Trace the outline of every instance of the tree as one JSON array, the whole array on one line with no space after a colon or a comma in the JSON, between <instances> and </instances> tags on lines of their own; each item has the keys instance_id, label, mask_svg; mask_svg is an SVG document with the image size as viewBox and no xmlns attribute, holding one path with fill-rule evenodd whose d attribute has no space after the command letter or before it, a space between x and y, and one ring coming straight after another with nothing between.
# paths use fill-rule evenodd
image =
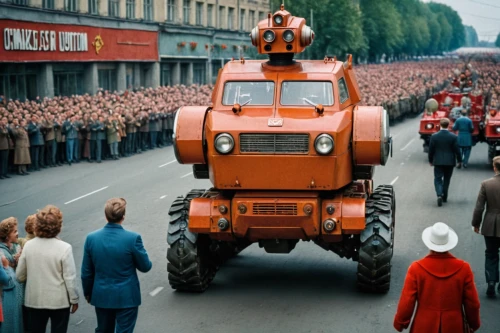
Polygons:
<instances>
[{"instance_id":1,"label":"tree","mask_svg":"<svg viewBox=\"0 0 500 333\"><path fill-rule=\"evenodd\" d=\"M475 47L477 46L479 42L477 33L474 27L470 26L464 26L465 30L465 44L463 44L467 47Z\"/></svg>"},{"instance_id":2,"label":"tree","mask_svg":"<svg viewBox=\"0 0 500 333\"><path fill-rule=\"evenodd\" d=\"M367 51L367 47L361 24L360 12L356 5L353 4L352 0L317 0L313 2L306 0L297 0L286 3L285 9L295 16L307 18L306 24L310 25L309 19L311 9L313 11L314 19L314 24L312 28L315 32L315 38L313 44L302 54L297 57L304 57L307 55L313 59L323 59L325 55L335 55L342 59L346 53L361 54ZM272 0L271 7L272 12L279 9L280 1Z\"/></svg>"},{"instance_id":3,"label":"tree","mask_svg":"<svg viewBox=\"0 0 500 333\"><path fill-rule=\"evenodd\" d=\"M450 44L448 49L452 50L457 49L465 44L465 29L463 25L460 17L457 12L450 7L446 5L433 2L427 3L427 5L433 13L442 13L445 17L450 25L452 29Z\"/></svg>"},{"instance_id":4,"label":"tree","mask_svg":"<svg viewBox=\"0 0 500 333\"><path fill-rule=\"evenodd\" d=\"M401 28L401 17L391 0L381 0L377 1L367 0L361 0L360 4L363 32L368 44L369 49L368 53L370 61L376 60L377 56L384 54L391 55L399 48L403 42L403 34Z\"/></svg>"},{"instance_id":5,"label":"tree","mask_svg":"<svg viewBox=\"0 0 500 333\"><path fill-rule=\"evenodd\" d=\"M497 36L495 43L496 48L497 47L500 47L500 32Z\"/></svg>"}]
</instances>

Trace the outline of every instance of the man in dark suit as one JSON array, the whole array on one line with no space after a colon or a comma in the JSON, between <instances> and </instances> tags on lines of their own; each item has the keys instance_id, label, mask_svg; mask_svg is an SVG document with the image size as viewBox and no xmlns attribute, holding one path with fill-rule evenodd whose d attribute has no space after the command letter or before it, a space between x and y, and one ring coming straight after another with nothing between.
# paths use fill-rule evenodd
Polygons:
<instances>
[{"instance_id":1,"label":"man in dark suit","mask_svg":"<svg viewBox=\"0 0 500 333\"><path fill-rule=\"evenodd\" d=\"M494 177L482 182L472 220L472 226L475 232L484 236L486 245L485 273L488 286L487 291L487 296L491 297L495 297L495 284L499 282L499 260L500 238L500 156L493 158L493 168L495 173ZM483 214L486 203L486 213L483 220ZM498 290L500 294L500 284Z\"/></svg>"},{"instance_id":2,"label":"man in dark suit","mask_svg":"<svg viewBox=\"0 0 500 333\"><path fill-rule=\"evenodd\" d=\"M105 227L88 235L84 247L84 253L81 274L84 295L88 302L95 307L97 322L96 333L133 333L138 313L138 308L141 303L140 288L136 270L147 272L152 268L152 264L143 245L141 236L137 233L125 230L122 225L125 218L126 202L124 198L112 198L107 201L105 207L105 215L108 222Z\"/></svg>"},{"instance_id":3,"label":"man in dark suit","mask_svg":"<svg viewBox=\"0 0 500 333\"><path fill-rule=\"evenodd\" d=\"M450 122L448 118L442 118L440 121L441 130L431 136L429 147L428 157L430 165L434 167L434 180L435 190L438 198L437 201L439 208L443 202L447 202L449 185L452 174L457 161L459 162L457 167L461 168L462 157L458 145L456 135L448 131L449 124Z\"/></svg>"}]
</instances>

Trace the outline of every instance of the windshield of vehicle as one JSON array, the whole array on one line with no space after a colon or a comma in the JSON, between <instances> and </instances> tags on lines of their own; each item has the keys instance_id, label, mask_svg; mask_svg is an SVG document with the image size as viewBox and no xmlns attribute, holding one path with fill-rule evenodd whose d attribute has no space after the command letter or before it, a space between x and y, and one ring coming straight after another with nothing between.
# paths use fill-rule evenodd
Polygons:
<instances>
[{"instance_id":1,"label":"windshield of vehicle","mask_svg":"<svg viewBox=\"0 0 500 333\"><path fill-rule=\"evenodd\" d=\"M254 82L244 81L231 81L225 83L222 104L225 105L232 105L236 104L245 105L274 105L274 88L275 86L273 81L258 81Z\"/></svg>"},{"instance_id":2,"label":"windshield of vehicle","mask_svg":"<svg viewBox=\"0 0 500 333\"><path fill-rule=\"evenodd\" d=\"M281 94L281 105L302 105L321 104L325 106L330 106L334 104L333 90L333 86L332 82L328 81L285 81L282 83Z\"/></svg>"}]
</instances>

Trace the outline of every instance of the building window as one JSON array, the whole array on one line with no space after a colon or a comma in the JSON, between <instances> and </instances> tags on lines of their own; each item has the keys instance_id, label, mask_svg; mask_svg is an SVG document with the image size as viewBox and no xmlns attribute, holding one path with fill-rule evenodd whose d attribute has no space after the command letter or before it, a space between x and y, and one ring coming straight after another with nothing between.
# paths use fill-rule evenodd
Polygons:
<instances>
[{"instance_id":1,"label":"building window","mask_svg":"<svg viewBox=\"0 0 500 333\"><path fill-rule=\"evenodd\" d=\"M187 63L181 63L180 70L180 84L185 85L189 84L188 83L189 71L189 64Z\"/></svg>"},{"instance_id":2,"label":"building window","mask_svg":"<svg viewBox=\"0 0 500 333\"><path fill-rule=\"evenodd\" d=\"M55 96L60 96L83 95L83 72L54 72L54 92Z\"/></svg>"},{"instance_id":3,"label":"building window","mask_svg":"<svg viewBox=\"0 0 500 333\"><path fill-rule=\"evenodd\" d=\"M171 86L172 84L172 82L173 64L167 63L165 63L161 65L161 85L164 86Z\"/></svg>"},{"instance_id":4,"label":"building window","mask_svg":"<svg viewBox=\"0 0 500 333\"><path fill-rule=\"evenodd\" d=\"M185 24L189 24L190 22L190 0L183 0L183 23Z\"/></svg>"},{"instance_id":5,"label":"building window","mask_svg":"<svg viewBox=\"0 0 500 333\"><path fill-rule=\"evenodd\" d=\"M134 65L132 64L127 64L126 67L126 89L131 90L134 88Z\"/></svg>"},{"instance_id":6,"label":"building window","mask_svg":"<svg viewBox=\"0 0 500 333\"><path fill-rule=\"evenodd\" d=\"M259 19L258 17L259 21L259 22L265 19L265 13L263 12L259 12Z\"/></svg>"},{"instance_id":7,"label":"building window","mask_svg":"<svg viewBox=\"0 0 500 333\"><path fill-rule=\"evenodd\" d=\"M116 80L117 78L117 74L116 70L112 69L101 69L103 70L98 70L98 82L99 88L110 91L115 91L117 88L117 84Z\"/></svg>"},{"instance_id":8,"label":"building window","mask_svg":"<svg viewBox=\"0 0 500 333\"><path fill-rule=\"evenodd\" d=\"M126 18L129 19L135 19L135 0L126 0Z\"/></svg>"},{"instance_id":9,"label":"building window","mask_svg":"<svg viewBox=\"0 0 500 333\"><path fill-rule=\"evenodd\" d=\"M169 21L173 22L175 19L175 0L167 0L167 21Z\"/></svg>"},{"instance_id":10,"label":"building window","mask_svg":"<svg viewBox=\"0 0 500 333\"><path fill-rule=\"evenodd\" d=\"M65 0L64 2L65 10L67 11L76 12L77 10L77 0Z\"/></svg>"},{"instance_id":11,"label":"building window","mask_svg":"<svg viewBox=\"0 0 500 333\"><path fill-rule=\"evenodd\" d=\"M234 29L233 23L234 19L234 8L228 8L228 21L227 28L230 30Z\"/></svg>"},{"instance_id":12,"label":"building window","mask_svg":"<svg viewBox=\"0 0 500 333\"><path fill-rule=\"evenodd\" d=\"M88 0L88 10L89 14L98 15L98 0ZM54 1L52 0L46 0L49 1Z\"/></svg>"},{"instance_id":13,"label":"building window","mask_svg":"<svg viewBox=\"0 0 500 333\"><path fill-rule=\"evenodd\" d=\"M27 99L34 100L37 95L37 81L36 76L33 72L26 69L25 65L21 65L9 64L9 66L0 66L0 95L4 96L7 99L19 100L23 101Z\"/></svg>"},{"instance_id":14,"label":"building window","mask_svg":"<svg viewBox=\"0 0 500 333\"><path fill-rule=\"evenodd\" d=\"M18 5L28 5L28 1L26 0L13 0L12 3Z\"/></svg>"},{"instance_id":15,"label":"building window","mask_svg":"<svg viewBox=\"0 0 500 333\"><path fill-rule=\"evenodd\" d=\"M108 0L108 15L112 17L119 17L119 0Z\"/></svg>"},{"instance_id":16,"label":"building window","mask_svg":"<svg viewBox=\"0 0 500 333\"><path fill-rule=\"evenodd\" d=\"M144 0L144 20L151 21L153 20L153 0Z\"/></svg>"},{"instance_id":17,"label":"building window","mask_svg":"<svg viewBox=\"0 0 500 333\"><path fill-rule=\"evenodd\" d=\"M253 29L254 26L256 26L255 19L255 11L251 10L249 12L249 27L248 31L249 30Z\"/></svg>"},{"instance_id":18,"label":"building window","mask_svg":"<svg viewBox=\"0 0 500 333\"><path fill-rule=\"evenodd\" d=\"M211 27L215 26L213 24L213 11L214 5L212 4L208 4L207 7L207 26Z\"/></svg>"},{"instance_id":19,"label":"building window","mask_svg":"<svg viewBox=\"0 0 500 333\"><path fill-rule=\"evenodd\" d=\"M54 0L43 0L42 3L42 7L46 9L54 9Z\"/></svg>"},{"instance_id":20,"label":"building window","mask_svg":"<svg viewBox=\"0 0 500 333\"><path fill-rule=\"evenodd\" d=\"M246 30L245 19L245 9L240 9L240 30L242 31Z\"/></svg>"},{"instance_id":21,"label":"building window","mask_svg":"<svg viewBox=\"0 0 500 333\"><path fill-rule=\"evenodd\" d=\"M201 84L199 85L205 84L206 74L205 68L205 64L195 63L193 65L193 84Z\"/></svg>"},{"instance_id":22,"label":"building window","mask_svg":"<svg viewBox=\"0 0 500 333\"><path fill-rule=\"evenodd\" d=\"M201 2L196 2L196 25L202 25L203 23L203 5L205 5Z\"/></svg>"},{"instance_id":23,"label":"building window","mask_svg":"<svg viewBox=\"0 0 500 333\"><path fill-rule=\"evenodd\" d=\"M218 20L217 24L220 29L221 29L225 28L223 24L225 9L225 7L221 6L220 5L219 10Z\"/></svg>"}]
</instances>

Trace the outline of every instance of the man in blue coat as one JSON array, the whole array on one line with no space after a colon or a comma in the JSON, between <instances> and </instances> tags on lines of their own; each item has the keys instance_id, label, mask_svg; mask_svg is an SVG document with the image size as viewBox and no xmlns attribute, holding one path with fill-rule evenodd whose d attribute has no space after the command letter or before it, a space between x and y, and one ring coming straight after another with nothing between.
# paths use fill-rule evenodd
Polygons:
<instances>
[{"instance_id":1,"label":"man in blue coat","mask_svg":"<svg viewBox=\"0 0 500 333\"><path fill-rule=\"evenodd\" d=\"M434 180L435 190L438 198L437 201L438 206L441 207L443 202L447 202L449 185L456 162L458 162L457 168L461 166L462 159L457 142L457 136L448 130L449 124L450 122L448 118L442 118L440 121L440 131L432 135L430 141L429 146L428 159L431 166L434 166Z\"/></svg>"},{"instance_id":2,"label":"man in blue coat","mask_svg":"<svg viewBox=\"0 0 500 333\"><path fill-rule=\"evenodd\" d=\"M112 198L107 201L105 207L105 215L108 222L105 227L88 235L84 247L84 252L81 275L84 296L91 305L95 306L97 321L96 333L133 333L138 313L138 308L141 303L141 297L138 277L136 271L147 272L152 268L152 264L143 245L141 236L137 233L125 230L122 226L125 217L126 201L122 198Z\"/></svg>"},{"instance_id":3,"label":"man in blue coat","mask_svg":"<svg viewBox=\"0 0 500 333\"><path fill-rule=\"evenodd\" d=\"M467 117L467 109L463 108L461 111L461 116L455 122L453 127L453 131L458 131L458 145L460 149L462 158L463 166L465 168L467 168L468 163L471 151L472 143L472 134L474 129L473 124L471 119Z\"/></svg>"},{"instance_id":4,"label":"man in blue coat","mask_svg":"<svg viewBox=\"0 0 500 333\"><path fill-rule=\"evenodd\" d=\"M30 142L30 154L32 164L31 166L31 170L38 171L40 170L40 167L45 168L43 161L44 151L43 149L45 142L42 132L42 125L39 121L38 116L33 115L29 124L28 125L28 131Z\"/></svg>"}]
</instances>

